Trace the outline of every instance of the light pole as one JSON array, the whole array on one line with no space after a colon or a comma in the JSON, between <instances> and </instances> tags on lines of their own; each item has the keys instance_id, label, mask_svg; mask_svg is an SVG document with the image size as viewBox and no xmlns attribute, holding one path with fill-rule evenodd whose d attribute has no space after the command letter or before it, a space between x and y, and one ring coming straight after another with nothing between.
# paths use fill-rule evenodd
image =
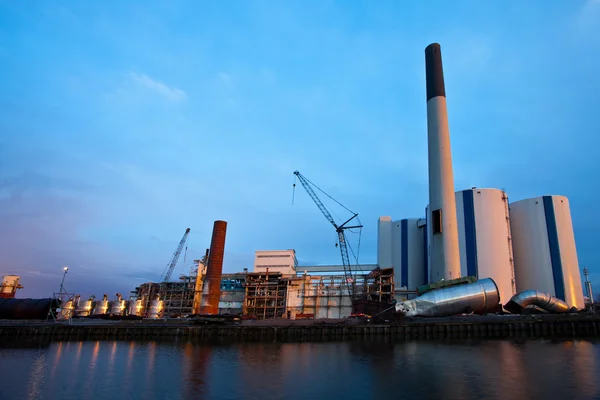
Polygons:
<instances>
[{"instance_id":1,"label":"light pole","mask_svg":"<svg viewBox=\"0 0 600 400\"><path fill-rule=\"evenodd\" d=\"M594 303L592 288L591 283L588 278L589 273L588 269L584 267L583 272L583 273L585 277L585 285L587 294L589 298L590 304L593 305Z\"/></svg>"},{"instance_id":2,"label":"light pole","mask_svg":"<svg viewBox=\"0 0 600 400\"><path fill-rule=\"evenodd\" d=\"M69 266L65 266L63 269L64 273L62 278L59 295L61 303L62 303L63 299L64 285L65 278L69 268L67 267Z\"/></svg>"}]
</instances>

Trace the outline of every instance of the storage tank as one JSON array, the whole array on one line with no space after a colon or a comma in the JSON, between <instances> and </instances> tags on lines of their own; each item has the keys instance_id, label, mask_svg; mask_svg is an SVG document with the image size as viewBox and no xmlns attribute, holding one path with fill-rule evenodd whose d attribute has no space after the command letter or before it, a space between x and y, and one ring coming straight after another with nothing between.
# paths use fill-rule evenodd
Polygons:
<instances>
[{"instance_id":1,"label":"storage tank","mask_svg":"<svg viewBox=\"0 0 600 400\"><path fill-rule=\"evenodd\" d=\"M156 300L153 300L149 308L148 314L148 318L153 319L155 319L162 318L164 311L164 305L162 300L160 300L160 296L158 294L155 299Z\"/></svg>"},{"instance_id":2,"label":"storage tank","mask_svg":"<svg viewBox=\"0 0 600 400\"><path fill-rule=\"evenodd\" d=\"M394 270L394 282L395 288L406 288L409 290L416 290L417 287L427 283L427 262L425 242L426 242L426 221L422 218L413 218L400 220L392 222L392 263Z\"/></svg>"},{"instance_id":3,"label":"storage tank","mask_svg":"<svg viewBox=\"0 0 600 400\"><path fill-rule=\"evenodd\" d=\"M473 188L456 192L457 218L461 272L461 276L474 276L479 279L492 278L498 287L501 304L507 303L516 292L509 212L508 197L504 191L491 188Z\"/></svg>"},{"instance_id":4,"label":"storage tank","mask_svg":"<svg viewBox=\"0 0 600 400\"><path fill-rule=\"evenodd\" d=\"M126 307L126 301L122 299L122 295L119 293L116 294L116 299L112 304L111 310L111 314L116 315L120 315L122 316Z\"/></svg>"},{"instance_id":5,"label":"storage tank","mask_svg":"<svg viewBox=\"0 0 600 400\"><path fill-rule=\"evenodd\" d=\"M79 317L85 317L90 316L91 312L92 312L94 296L91 296L88 300L84 302L81 306L76 309L76 315Z\"/></svg>"},{"instance_id":6,"label":"storage tank","mask_svg":"<svg viewBox=\"0 0 600 400\"><path fill-rule=\"evenodd\" d=\"M133 299L129 300L128 309L128 315L132 315L140 317L142 317L144 313L144 302L143 298L141 299Z\"/></svg>"},{"instance_id":7,"label":"storage tank","mask_svg":"<svg viewBox=\"0 0 600 400\"><path fill-rule=\"evenodd\" d=\"M94 308L93 315L102 315L107 314L109 305L108 298L108 297L105 293L102 300L97 302Z\"/></svg>"},{"instance_id":8,"label":"storage tank","mask_svg":"<svg viewBox=\"0 0 600 400\"><path fill-rule=\"evenodd\" d=\"M67 301L61 303L60 308L61 312L59 317L63 319L68 319L72 318L75 308L75 299L72 298Z\"/></svg>"},{"instance_id":9,"label":"storage tank","mask_svg":"<svg viewBox=\"0 0 600 400\"><path fill-rule=\"evenodd\" d=\"M21 288L21 285L19 284L20 276L14 275L6 275L5 277L4 275L0 284L0 298L14 298L17 290Z\"/></svg>"},{"instance_id":10,"label":"storage tank","mask_svg":"<svg viewBox=\"0 0 600 400\"><path fill-rule=\"evenodd\" d=\"M510 203L510 214L514 256L516 287L517 292L531 289L550 294L564 301L572 307L583 309L584 305L583 293L569 203L565 196L553 195L526 199Z\"/></svg>"}]
</instances>

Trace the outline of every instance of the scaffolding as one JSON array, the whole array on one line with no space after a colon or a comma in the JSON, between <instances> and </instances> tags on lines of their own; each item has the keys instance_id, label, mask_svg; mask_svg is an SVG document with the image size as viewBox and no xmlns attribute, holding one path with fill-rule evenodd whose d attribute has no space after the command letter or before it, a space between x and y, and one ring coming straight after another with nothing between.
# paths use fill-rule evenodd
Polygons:
<instances>
[{"instance_id":1,"label":"scaffolding","mask_svg":"<svg viewBox=\"0 0 600 400\"><path fill-rule=\"evenodd\" d=\"M367 298L372 301L375 301L383 303L392 303L395 298L394 275L393 268L384 268L386 269L377 268L369 273L367 277L368 287L367 294L368 294Z\"/></svg>"},{"instance_id":2,"label":"scaffolding","mask_svg":"<svg viewBox=\"0 0 600 400\"><path fill-rule=\"evenodd\" d=\"M383 270L377 269L366 275L354 275L351 279L344 275L284 275L280 272L247 272L222 275L219 314L243 315L247 318L257 319L290 318L343 318L352 314L352 300L349 295L347 285L354 284L356 294L360 294L363 302L387 304L394 300L393 268ZM142 299L143 316L147 318L152 301L159 297L164 306L164 316L168 318L178 318L193 315L194 297L202 289L203 281L196 285L196 277L203 274L195 274L191 276L180 276L179 282L145 283L133 290L129 299Z\"/></svg>"},{"instance_id":3,"label":"scaffolding","mask_svg":"<svg viewBox=\"0 0 600 400\"><path fill-rule=\"evenodd\" d=\"M173 282L153 283L155 282L144 283L131 292L130 297L130 301L139 299L143 300L142 307L145 310L144 317L148 317L148 313L152 302L158 295L163 304L165 317L172 318L186 317L193 314L194 298L198 289L201 293L202 287L202 282L196 287L196 275L189 276L181 275L178 282ZM221 303L223 303L223 309L220 308L219 313L236 314L241 314L243 306L246 274L242 273L234 274L223 274L221 284Z\"/></svg>"},{"instance_id":4,"label":"scaffolding","mask_svg":"<svg viewBox=\"0 0 600 400\"><path fill-rule=\"evenodd\" d=\"M257 273L249 273L246 275L245 290L245 297L243 310L243 314L252 318L261 319L266 319L279 318L283 317L286 310L286 301L288 280L282 278L281 272L259 272Z\"/></svg>"}]
</instances>

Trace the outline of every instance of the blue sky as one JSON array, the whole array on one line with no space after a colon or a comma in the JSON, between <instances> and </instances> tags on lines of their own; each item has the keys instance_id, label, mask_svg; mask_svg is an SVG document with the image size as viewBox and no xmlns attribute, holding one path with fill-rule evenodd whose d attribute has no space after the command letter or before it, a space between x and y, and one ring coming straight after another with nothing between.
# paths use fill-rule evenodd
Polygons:
<instances>
[{"instance_id":1,"label":"blue sky","mask_svg":"<svg viewBox=\"0 0 600 400\"><path fill-rule=\"evenodd\" d=\"M19 273L25 286L19 296L46 296L58 289L63 265L70 265L66 289L87 294L126 293L142 281L158 279L187 226L191 228L186 263L181 260L175 274L185 273L209 244L213 220L229 221L224 270L233 272L252 265L254 250L295 248L301 263L340 263L334 232L300 187L291 206L293 172L295 168L360 215L364 226L360 262L376 262L376 217L389 214L396 218L422 216L427 202L426 123L424 47L438 41L443 51L456 189L474 186L504 188L512 200L547 194L563 194L570 198L580 262L592 271L593 280L600 283L600 267L594 243L600 219L596 210L598 165L596 152L600 143L596 103L600 85L600 1L545 1L518 2L444 1L228 1L61 2L45 0L25 3L0 0L0 274Z\"/></svg>"}]
</instances>

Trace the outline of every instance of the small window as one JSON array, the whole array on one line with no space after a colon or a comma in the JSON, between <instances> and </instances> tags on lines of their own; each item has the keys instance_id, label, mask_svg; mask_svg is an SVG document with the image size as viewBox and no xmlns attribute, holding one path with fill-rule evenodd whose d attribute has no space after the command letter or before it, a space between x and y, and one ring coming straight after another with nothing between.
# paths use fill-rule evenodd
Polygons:
<instances>
[{"instance_id":1,"label":"small window","mask_svg":"<svg viewBox=\"0 0 600 400\"><path fill-rule=\"evenodd\" d=\"M437 210L433 210L432 213L432 224L433 234L441 234L442 232L442 211L443 210L439 209Z\"/></svg>"}]
</instances>

